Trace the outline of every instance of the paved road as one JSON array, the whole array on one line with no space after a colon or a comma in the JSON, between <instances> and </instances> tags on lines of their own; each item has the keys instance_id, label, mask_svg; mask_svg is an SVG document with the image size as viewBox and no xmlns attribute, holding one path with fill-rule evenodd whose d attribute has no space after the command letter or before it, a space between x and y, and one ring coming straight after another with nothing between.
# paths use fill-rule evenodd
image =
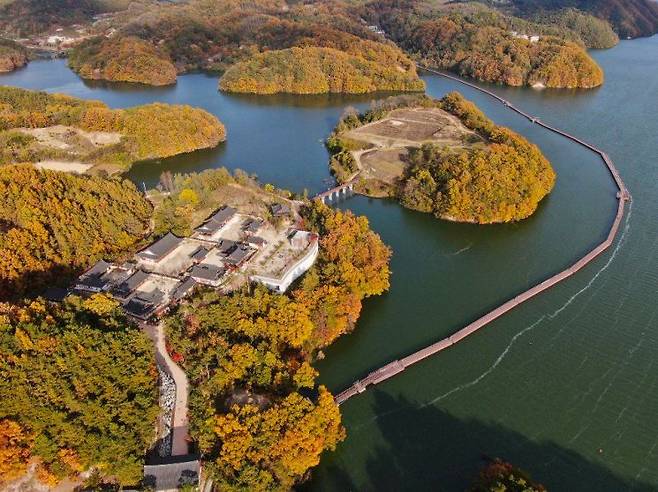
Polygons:
<instances>
[{"instance_id":1,"label":"paved road","mask_svg":"<svg viewBox=\"0 0 658 492\"><path fill-rule=\"evenodd\" d=\"M185 373L171 358L166 350L164 328L161 323L156 326L149 326L145 328L146 332L153 341L156 349L156 358L161 367L169 373L175 382L176 390L176 398L173 415L172 432L172 456L188 455L188 445L189 441L188 430L187 402L188 396L188 381Z\"/></svg>"}]
</instances>

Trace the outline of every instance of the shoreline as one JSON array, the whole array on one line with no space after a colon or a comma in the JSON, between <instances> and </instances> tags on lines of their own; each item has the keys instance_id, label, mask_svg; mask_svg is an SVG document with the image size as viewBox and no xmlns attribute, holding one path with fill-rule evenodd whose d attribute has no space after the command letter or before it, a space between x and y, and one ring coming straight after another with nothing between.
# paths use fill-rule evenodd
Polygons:
<instances>
[{"instance_id":1,"label":"shoreline","mask_svg":"<svg viewBox=\"0 0 658 492\"><path fill-rule=\"evenodd\" d=\"M376 385L402 372L408 367L430 356L441 352L479 330L514 308L567 279L589 264L612 245L617 235L625 209L625 202L631 200L631 196L612 160L605 152L577 137L543 122L537 118L517 108L503 98L492 92L460 78L418 64L419 68L436 75L447 78L472 88L495 99L513 111L547 130L560 135L596 153L602 160L618 189L616 196L618 201L617 212L605 239L586 254L575 261L572 265L519 294L451 335L404 357L393 361L371 372L364 378L356 381L349 387L336 395L335 400L339 406L350 398L366 391L368 385Z\"/></svg>"}]
</instances>

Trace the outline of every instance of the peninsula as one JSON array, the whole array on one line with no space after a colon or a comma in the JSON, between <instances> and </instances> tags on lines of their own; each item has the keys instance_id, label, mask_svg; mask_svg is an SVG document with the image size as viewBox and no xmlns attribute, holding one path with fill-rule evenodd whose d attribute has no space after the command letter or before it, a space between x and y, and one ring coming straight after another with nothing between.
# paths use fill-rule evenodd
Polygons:
<instances>
[{"instance_id":1,"label":"peninsula","mask_svg":"<svg viewBox=\"0 0 658 492\"><path fill-rule=\"evenodd\" d=\"M70 257L35 267L34 277L10 278L9 264L0 273L0 291L9 299L16 288L35 293L33 279L69 280L66 290L46 294L57 302L34 301L0 305L0 357L19 361L6 370L0 386L2 401L7 401L0 419L0 433L13 435L11 471L0 475L2 481L17 479L54 486L65 479L92 488L110 484L165 488L198 483L199 461L186 456L192 442L201 453L205 478L220 489L287 490L306 480L324 450L332 450L345 436L338 406L330 392L316 382L318 374L311 364L337 338L355 328L364 299L388 290L390 250L370 228L366 218L337 210L268 185L262 186L243 173L219 169L184 175L164 174L158 189L150 191L150 204L127 182L10 165L0 168L7 218L13 205L19 213L8 231L0 231L0 246L13 253L12 265L70 247L57 218L69 214L83 237ZM44 201L55 211L42 225L23 219L34 211ZM166 473L158 473L159 465L140 467L146 454L172 464ZM38 181L48 185L46 192L23 196L13 182L32 189ZM35 392L20 379L26 370L39 376ZM114 402L101 410L90 404L91 394ZM45 241L32 241L32 235L50 227L55 232ZM67 360L68 371L44 362L51 356ZM110 431L117 419L128 429L121 433ZM103 445L100 450L89 444L101 432ZM118 194L126 200L114 208L109 197ZM19 258L19 244L34 245ZM114 449L121 449L122 459L109 459ZM155 342L156 358L149 348L147 335ZM60 395L71 404L57 410ZM158 415L156 383L160 385L160 410ZM94 252L92 246L102 240L103 250ZM95 239L94 227L107 224ZM95 387L102 380L111 381L111 386ZM47 454L39 443L48 442ZM110 202L109 208L93 200ZM95 376L81 377L82 370Z\"/></svg>"},{"instance_id":2,"label":"peninsula","mask_svg":"<svg viewBox=\"0 0 658 492\"><path fill-rule=\"evenodd\" d=\"M127 170L134 162L162 158L214 147L225 140L225 127L216 117L203 110L190 107L157 103L125 109L112 109L98 101L87 101L63 95L32 91L10 87L0 87L0 165L29 163L46 168L94 173L102 172L110 174Z\"/></svg>"},{"instance_id":3,"label":"peninsula","mask_svg":"<svg viewBox=\"0 0 658 492\"><path fill-rule=\"evenodd\" d=\"M407 208L432 213L439 218L452 221L485 224L525 219L535 211L539 203L551 190L555 181L555 172L537 147L509 129L497 126L474 105L457 93L450 93L439 101L423 96L404 96L388 99L362 114L350 113L343 117L327 141L327 146L332 154L330 166L339 182L353 182L356 191L371 196L396 198Z\"/></svg>"}]
</instances>

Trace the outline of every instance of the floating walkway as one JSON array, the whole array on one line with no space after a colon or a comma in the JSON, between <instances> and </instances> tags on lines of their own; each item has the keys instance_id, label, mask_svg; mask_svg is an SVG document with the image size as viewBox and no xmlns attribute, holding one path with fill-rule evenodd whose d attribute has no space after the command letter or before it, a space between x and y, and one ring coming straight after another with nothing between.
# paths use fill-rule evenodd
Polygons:
<instances>
[{"instance_id":1,"label":"floating walkway","mask_svg":"<svg viewBox=\"0 0 658 492\"><path fill-rule=\"evenodd\" d=\"M618 203L618 209L605 240L569 267L511 299L463 328L452 335L401 359L391 362L369 374L336 396L335 401L340 405L351 397L363 392L371 385L375 385L392 377L403 371L408 367L455 344L484 327L488 324L519 305L570 277L590 263L612 245L618 232L624 214L625 204L631 197L612 160L606 153L594 146L564 131L544 123L537 118L522 111L514 106L504 99L492 92L460 78L424 67L419 65L419 68L440 76L453 80L490 96L497 100L509 108L532 122L583 146L600 156L604 164L610 173L618 189L616 196Z\"/></svg>"}]
</instances>

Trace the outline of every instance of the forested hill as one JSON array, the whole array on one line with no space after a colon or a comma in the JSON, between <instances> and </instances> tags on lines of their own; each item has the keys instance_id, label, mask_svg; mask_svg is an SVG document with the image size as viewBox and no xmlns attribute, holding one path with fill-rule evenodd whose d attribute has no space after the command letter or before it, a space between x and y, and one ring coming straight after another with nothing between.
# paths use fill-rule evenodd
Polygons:
<instances>
[{"instance_id":1,"label":"forested hill","mask_svg":"<svg viewBox=\"0 0 658 492\"><path fill-rule=\"evenodd\" d=\"M387 34L413 57L423 64L455 72L478 80L515 86L527 85L557 88L593 88L603 83L603 71L586 52L583 41L576 32L558 33L554 27L525 21L521 19L508 17L489 9L481 8L456 10L452 9L436 8L431 4L421 1L376 0L362 6L362 14L365 19L380 26Z\"/></svg>"},{"instance_id":2,"label":"forested hill","mask_svg":"<svg viewBox=\"0 0 658 492\"><path fill-rule=\"evenodd\" d=\"M658 32L658 3L653 0L511 0L515 7L521 14L530 15L538 12L558 10L569 7L573 7L609 21L621 38L631 37L650 36Z\"/></svg>"},{"instance_id":3,"label":"forested hill","mask_svg":"<svg viewBox=\"0 0 658 492\"><path fill-rule=\"evenodd\" d=\"M44 32L53 27L61 27L90 20L93 15L101 11L98 3L91 0L15 0L0 3L0 31L15 37L23 37Z\"/></svg>"}]
</instances>

